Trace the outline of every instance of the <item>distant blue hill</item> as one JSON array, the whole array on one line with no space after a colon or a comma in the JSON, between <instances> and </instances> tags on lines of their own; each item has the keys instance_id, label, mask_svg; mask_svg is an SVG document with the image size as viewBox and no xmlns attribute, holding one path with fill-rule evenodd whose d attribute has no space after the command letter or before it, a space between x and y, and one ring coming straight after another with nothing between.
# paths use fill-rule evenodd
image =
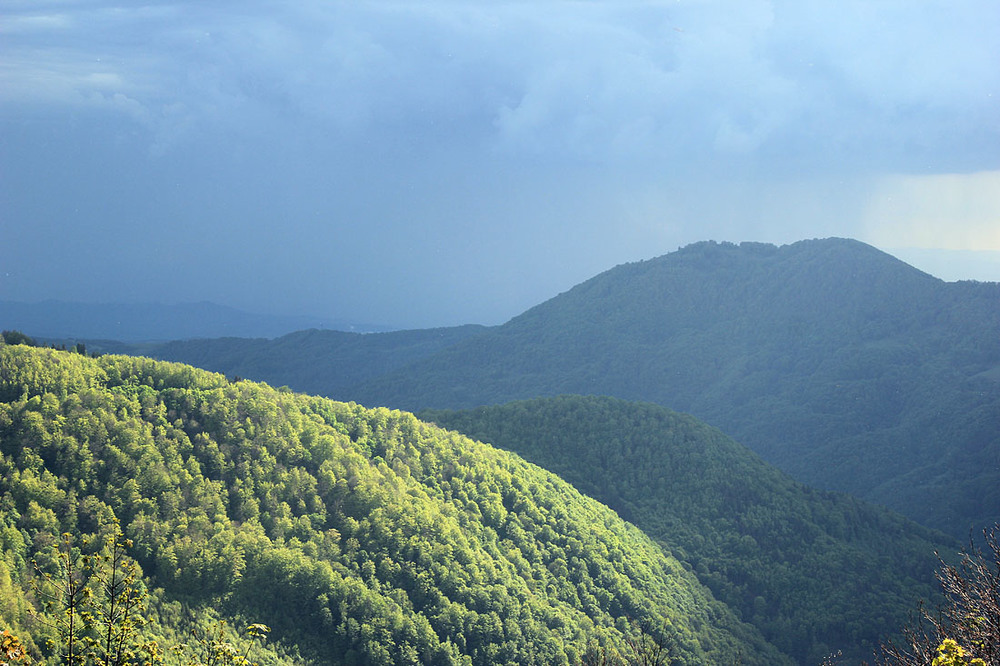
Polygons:
<instances>
[{"instance_id":1,"label":"distant blue hill","mask_svg":"<svg viewBox=\"0 0 1000 666\"><path fill-rule=\"evenodd\" d=\"M50 300L37 303L0 301L0 329L19 330L35 338L76 339L103 339L127 342L141 342L223 337L274 338L294 331L312 328L365 332L388 330L388 327L368 326L317 317L267 315L251 313L208 302L165 305L152 303L116 304L73 303Z\"/></svg>"}]
</instances>

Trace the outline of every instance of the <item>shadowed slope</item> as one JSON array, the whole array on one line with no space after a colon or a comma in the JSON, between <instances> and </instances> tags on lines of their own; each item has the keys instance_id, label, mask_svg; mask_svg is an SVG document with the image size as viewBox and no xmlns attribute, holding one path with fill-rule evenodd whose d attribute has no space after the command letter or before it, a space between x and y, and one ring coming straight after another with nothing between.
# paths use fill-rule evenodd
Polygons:
<instances>
[{"instance_id":1,"label":"shadowed slope","mask_svg":"<svg viewBox=\"0 0 1000 666\"><path fill-rule=\"evenodd\" d=\"M631 403L612 398L559 396L460 411L427 410L420 417L519 454L567 479L582 491L603 502L690 562L702 581L761 630L769 640L804 664L816 664L836 649L852 660L870 659L877 642L904 625L918 601L936 595L934 550L955 551L955 543L898 515L839 493L816 491L792 480L722 433L690 417L650 403Z\"/></svg>"},{"instance_id":2,"label":"shadowed slope","mask_svg":"<svg viewBox=\"0 0 1000 666\"><path fill-rule=\"evenodd\" d=\"M507 323L355 389L348 398L406 408L458 408L561 393L603 394L654 402L690 413L726 431L799 480L884 503L924 523L964 536L970 528L1000 520L1000 285L993 283L945 283L857 241L831 239L783 245L699 243L660 258L616 267L528 311Z\"/></svg>"}]
</instances>

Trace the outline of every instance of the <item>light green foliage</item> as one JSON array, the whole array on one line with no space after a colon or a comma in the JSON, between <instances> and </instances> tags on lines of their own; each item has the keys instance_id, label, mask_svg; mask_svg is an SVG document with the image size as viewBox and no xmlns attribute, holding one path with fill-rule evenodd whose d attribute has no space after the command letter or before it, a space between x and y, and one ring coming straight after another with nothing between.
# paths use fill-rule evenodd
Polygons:
<instances>
[{"instance_id":1,"label":"light green foliage","mask_svg":"<svg viewBox=\"0 0 1000 666\"><path fill-rule=\"evenodd\" d=\"M0 503L9 508L0 515L10 531L0 536L16 546L11 558L14 584L27 590L31 571L21 561L49 552L63 531L110 545L108 530L120 520L124 552L141 570L150 621L140 632L162 646L182 643L182 627L193 622L202 638L213 633L206 607L217 607L223 619L260 618L283 647L259 652L260 663L287 663L290 655L329 664L571 664L592 640L618 650L633 636L628 619L660 627L677 664L726 663L743 653L745 664L789 662L706 591L678 562L604 506L582 496L561 479L514 456L418 421L411 414L311 398L174 364L117 356L94 358L51 350L11 346L0 349Z\"/></svg>"},{"instance_id":2,"label":"light green foliage","mask_svg":"<svg viewBox=\"0 0 1000 666\"><path fill-rule=\"evenodd\" d=\"M32 614L46 640L47 650L68 666L76 664L93 664L100 666L144 665L153 666L163 661L156 642L143 636L142 629L146 622L146 593L138 566L125 552L133 544L122 535L119 524L115 522L102 534L95 535L107 542L102 548L91 549L87 537L75 543L71 534L65 532L48 553L42 553L32 562L35 575L31 581L32 592L39 606Z\"/></svg>"},{"instance_id":3,"label":"light green foliage","mask_svg":"<svg viewBox=\"0 0 1000 666\"><path fill-rule=\"evenodd\" d=\"M578 659L576 666L667 666L672 663L669 645L662 639L662 635L652 633L633 623L633 632L626 638L625 643L621 650L595 644L588 645L587 649ZM739 663L740 658L738 654L734 663Z\"/></svg>"}]
</instances>

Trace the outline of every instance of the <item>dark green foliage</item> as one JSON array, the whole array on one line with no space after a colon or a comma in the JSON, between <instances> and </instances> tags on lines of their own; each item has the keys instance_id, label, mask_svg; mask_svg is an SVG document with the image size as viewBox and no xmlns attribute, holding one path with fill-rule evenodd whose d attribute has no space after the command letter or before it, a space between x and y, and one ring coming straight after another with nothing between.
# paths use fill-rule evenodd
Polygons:
<instances>
[{"instance_id":1,"label":"dark green foliage","mask_svg":"<svg viewBox=\"0 0 1000 666\"><path fill-rule=\"evenodd\" d=\"M425 410L419 417L514 452L550 470L617 511L691 565L701 581L764 633L765 637L801 663L817 663L835 649L856 660L871 656L880 640L902 627L916 602L934 596L935 549L944 552L958 547L948 539L887 511L837 493L815 491L791 480L718 430L657 405L597 397L565 396L455 412Z\"/></svg>"},{"instance_id":2,"label":"dark green foliage","mask_svg":"<svg viewBox=\"0 0 1000 666\"><path fill-rule=\"evenodd\" d=\"M19 331L15 330L4 330L0 335L0 339L3 343L11 345L19 345L36 346L37 344L34 339Z\"/></svg>"},{"instance_id":3,"label":"dark green foliage","mask_svg":"<svg viewBox=\"0 0 1000 666\"><path fill-rule=\"evenodd\" d=\"M598 394L653 402L688 413L717 426L799 480L814 486L845 491L889 506L921 522L960 537L1000 519L1000 283L944 283L860 242L832 239L783 245L701 243L653 260L620 266L596 277L500 326L342 395L369 404L385 404L401 408L462 408L563 393Z\"/></svg>"},{"instance_id":4,"label":"dark green foliage","mask_svg":"<svg viewBox=\"0 0 1000 666\"><path fill-rule=\"evenodd\" d=\"M151 593L146 633L171 646L187 621L208 632L212 606L227 618L249 617L272 626L273 636L315 662L335 664L572 664L593 643L622 651L634 636L631 622L660 627L679 664L732 663L741 653L745 664L790 663L752 627L741 623L677 561L603 505L584 497L557 477L514 456L419 421L410 414L312 398L175 364L118 356L94 358L48 349L7 346L0 349L0 615L21 638L43 652L47 631L30 620L30 562L51 551L63 532L100 539L119 520L129 551ZM288 660L272 650L261 663Z\"/></svg>"}]
</instances>

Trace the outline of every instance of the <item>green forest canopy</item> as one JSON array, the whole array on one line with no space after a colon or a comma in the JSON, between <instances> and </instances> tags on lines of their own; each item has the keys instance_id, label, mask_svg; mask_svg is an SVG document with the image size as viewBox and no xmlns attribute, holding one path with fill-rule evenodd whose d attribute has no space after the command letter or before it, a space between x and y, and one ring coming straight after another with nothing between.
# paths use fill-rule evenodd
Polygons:
<instances>
[{"instance_id":1,"label":"green forest canopy","mask_svg":"<svg viewBox=\"0 0 1000 666\"><path fill-rule=\"evenodd\" d=\"M427 410L417 414L420 418L516 453L566 479L583 492L606 504L692 565L700 580L777 646L802 664L816 664L836 650L856 662L870 657L878 643L904 625L920 599L929 602L937 595L935 551L954 552L958 546L952 540L888 511L840 493L817 491L794 481L721 432L693 418L650 403L633 403L611 398L566 395L461 411Z\"/></svg>"},{"instance_id":2,"label":"green forest canopy","mask_svg":"<svg viewBox=\"0 0 1000 666\"><path fill-rule=\"evenodd\" d=\"M116 519L133 545L129 553L141 567L159 609L149 632L176 636L188 617L205 624L209 607L235 622L241 617L269 624L282 647L269 658L298 653L313 661L335 664L572 664L592 641L617 649L639 623L662 635L680 664L717 663L771 664L792 662L702 587L690 571L606 507L582 495L558 477L515 456L419 421L410 414L304 396L175 364L122 356L91 357L55 350L3 344L0 353L0 619L38 650L50 636L29 614L31 567L66 531L76 538L103 534Z\"/></svg>"}]
</instances>

